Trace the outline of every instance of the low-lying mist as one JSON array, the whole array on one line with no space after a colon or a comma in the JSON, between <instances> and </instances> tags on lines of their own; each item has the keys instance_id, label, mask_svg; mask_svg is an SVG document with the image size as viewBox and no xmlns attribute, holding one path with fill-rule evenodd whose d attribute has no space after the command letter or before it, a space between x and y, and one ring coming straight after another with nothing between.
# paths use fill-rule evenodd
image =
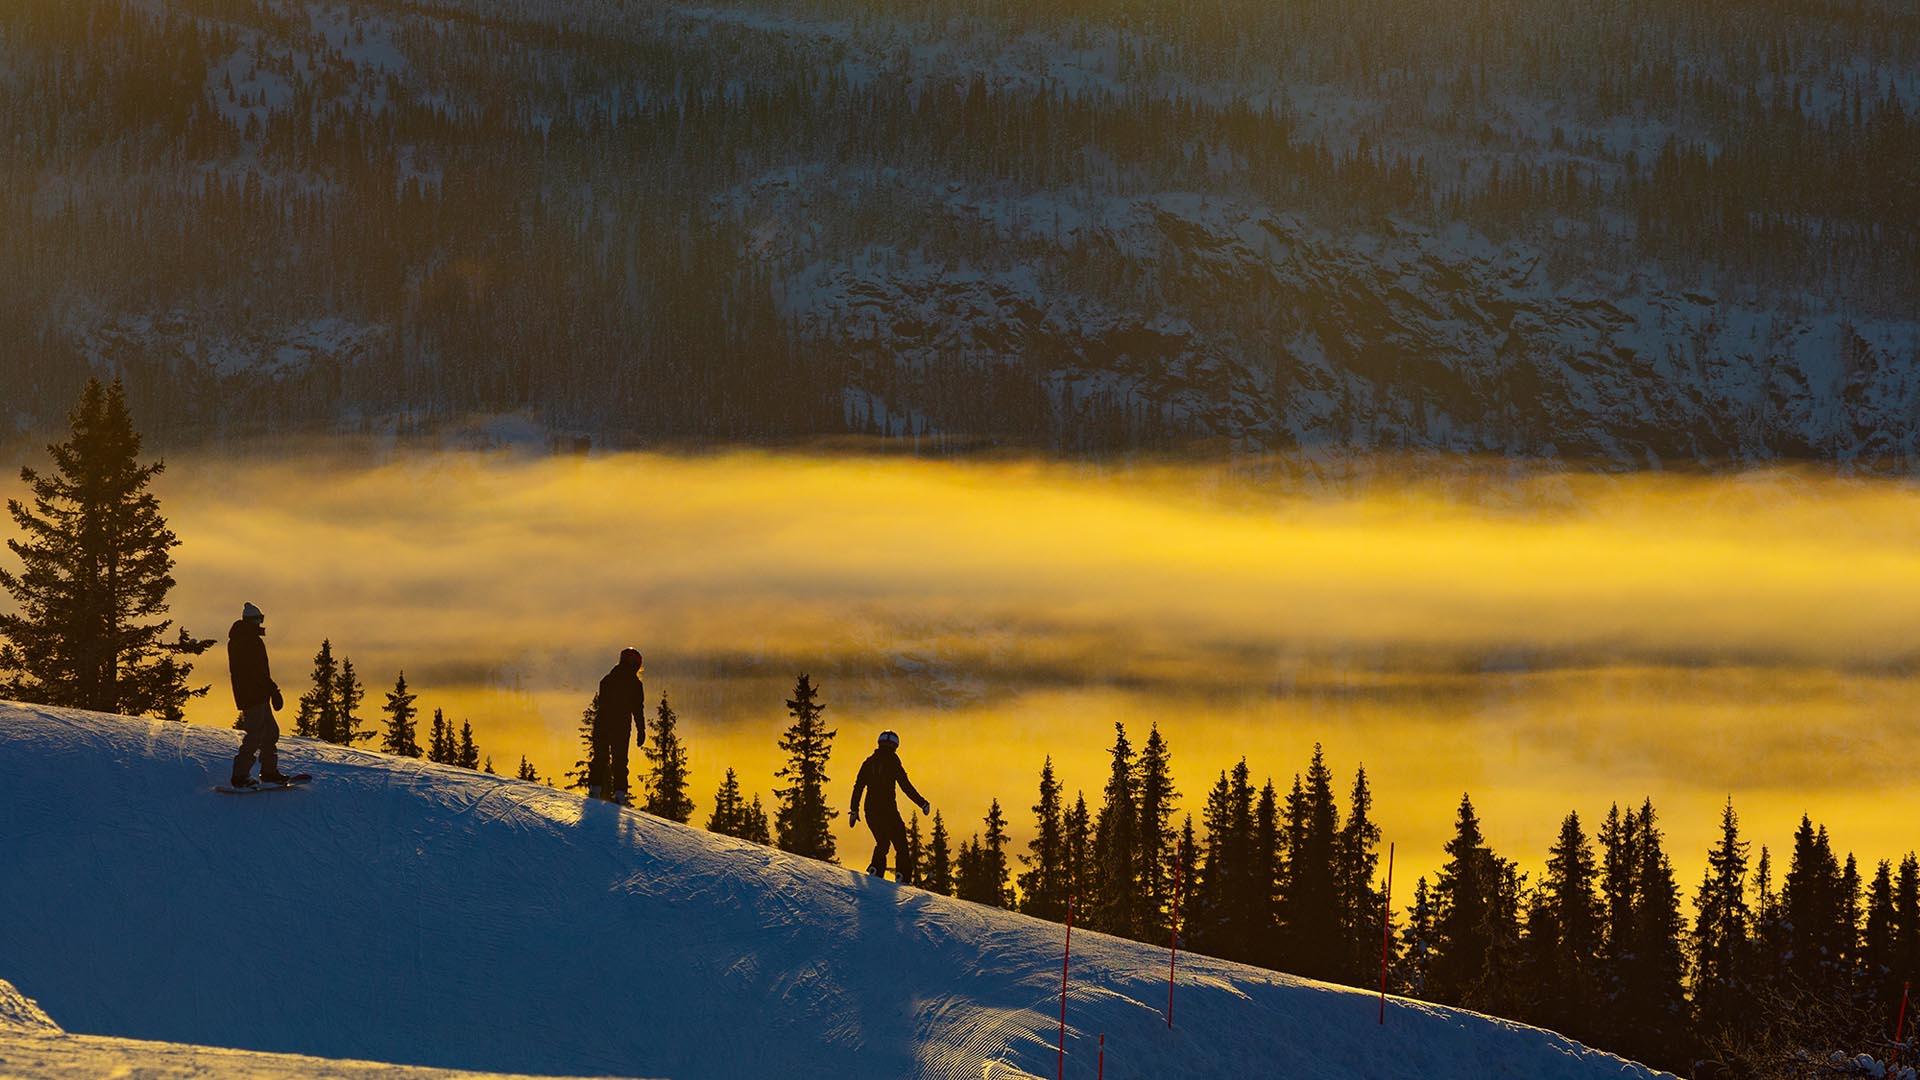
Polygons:
<instances>
[{"instance_id":1,"label":"low-lying mist","mask_svg":"<svg viewBox=\"0 0 1920 1080\"><path fill-rule=\"evenodd\" d=\"M900 729L906 763L957 832L971 832L995 795L1023 831L1041 758L1051 753L1069 785L1097 798L1115 720L1139 741L1154 721L1170 736L1186 809L1196 812L1214 775L1241 756L1284 788L1319 740L1343 783L1363 761L1375 785L1378 815L1408 868L1431 870L1462 790L1472 792L1496 849L1536 865L1565 810L1596 819L1610 801L1654 797L1684 877L1692 875L1729 793L1758 841L1780 846L1803 809L1831 825L1841 845L1877 859L1914 845L1915 644L1920 639L1920 493L1910 485L1786 470L1733 476L1607 475L1381 461L1333 478L1300 462L1111 468L1018 461L952 463L890 457L765 452L541 458L468 452L349 456L289 453L246 460L191 454L172 460L161 490L181 547L175 613L195 632L220 638L246 599L265 608L277 678L295 697L322 636L352 658L368 684L368 715L403 667L425 706L468 720L502 773L526 753L545 776L574 765L579 714L621 645L645 651L650 696L669 695L680 714L703 804L728 765L766 792L792 677L812 673L840 730L833 777L843 790L879 728ZM218 651L200 669L216 686L193 718L225 725L232 715ZM864 866L865 834L842 823L842 861Z\"/></svg>"}]
</instances>

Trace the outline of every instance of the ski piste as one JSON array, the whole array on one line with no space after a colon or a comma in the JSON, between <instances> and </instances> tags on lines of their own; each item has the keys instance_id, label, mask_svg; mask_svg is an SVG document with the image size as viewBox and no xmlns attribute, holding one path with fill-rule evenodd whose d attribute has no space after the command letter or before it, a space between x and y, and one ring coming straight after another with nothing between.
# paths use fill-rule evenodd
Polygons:
<instances>
[{"instance_id":1,"label":"ski piste","mask_svg":"<svg viewBox=\"0 0 1920 1080\"><path fill-rule=\"evenodd\" d=\"M251 787L237 787L230 785L216 785L214 790L221 793L239 795L244 795L273 790L289 790L298 786L303 786L311 782L312 776L306 773L292 775L284 782L262 781Z\"/></svg>"}]
</instances>

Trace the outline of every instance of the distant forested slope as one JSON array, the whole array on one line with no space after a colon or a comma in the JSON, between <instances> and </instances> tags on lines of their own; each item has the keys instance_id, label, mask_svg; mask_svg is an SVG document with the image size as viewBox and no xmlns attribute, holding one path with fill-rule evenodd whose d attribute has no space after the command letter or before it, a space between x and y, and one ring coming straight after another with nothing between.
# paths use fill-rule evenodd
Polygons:
<instances>
[{"instance_id":1,"label":"distant forested slope","mask_svg":"<svg viewBox=\"0 0 1920 1080\"><path fill-rule=\"evenodd\" d=\"M1078 453L1178 447L1416 449L1591 458L1622 465L1812 458L1910 470L1920 444L1920 15L1900 0L1549 0L1344 0L875 5L829 0L690 5L595 0L18 0L0 9L0 431L54 423L87 371L123 373L142 415L167 440L303 429L432 432L474 416L518 414L542 431L624 445L884 434L936 451L989 444Z\"/></svg>"}]
</instances>

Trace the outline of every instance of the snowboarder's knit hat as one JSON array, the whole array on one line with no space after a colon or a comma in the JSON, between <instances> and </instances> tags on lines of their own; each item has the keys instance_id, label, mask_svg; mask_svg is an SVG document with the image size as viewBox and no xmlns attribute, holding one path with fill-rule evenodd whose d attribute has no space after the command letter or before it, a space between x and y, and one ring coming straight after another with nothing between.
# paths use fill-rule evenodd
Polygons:
<instances>
[{"instance_id":1,"label":"snowboarder's knit hat","mask_svg":"<svg viewBox=\"0 0 1920 1080\"><path fill-rule=\"evenodd\" d=\"M264 621L264 614L256 605L251 602L246 602L243 607L242 619L253 621Z\"/></svg>"}]
</instances>

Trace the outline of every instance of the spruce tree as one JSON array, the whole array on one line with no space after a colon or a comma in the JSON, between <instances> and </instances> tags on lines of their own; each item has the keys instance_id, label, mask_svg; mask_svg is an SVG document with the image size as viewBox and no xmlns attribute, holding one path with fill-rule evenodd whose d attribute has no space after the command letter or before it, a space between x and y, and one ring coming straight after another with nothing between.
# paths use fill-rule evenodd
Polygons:
<instances>
[{"instance_id":1,"label":"spruce tree","mask_svg":"<svg viewBox=\"0 0 1920 1080\"><path fill-rule=\"evenodd\" d=\"M1199 856L1193 816L1190 812L1184 816L1176 853L1178 871L1175 894L1179 910L1178 941L1184 943L1191 940L1192 927L1200 912L1199 890L1196 886Z\"/></svg>"},{"instance_id":2,"label":"spruce tree","mask_svg":"<svg viewBox=\"0 0 1920 1080\"><path fill-rule=\"evenodd\" d=\"M1897 1002L1901 984L1893 977L1896 970L1895 941L1895 898L1891 862L1883 859L1878 862L1868 893L1859 967L1865 996L1869 1005Z\"/></svg>"},{"instance_id":3,"label":"spruce tree","mask_svg":"<svg viewBox=\"0 0 1920 1080\"><path fill-rule=\"evenodd\" d=\"M765 846L772 846L773 841L769 817L763 805L759 793L755 794L744 810L742 839Z\"/></svg>"},{"instance_id":4,"label":"spruce tree","mask_svg":"<svg viewBox=\"0 0 1920 1080\"><path fill-rule=\"evenodd\" d=\"M1137 935L1151 941L1165 940L1173 900L1171 895L1172 863L1175 856L1173 822L1178 796L1173 780L1170 748L1154 723L1137 759L1135 786L1138 810L1137 836L1140 895Z\"/></svg>"},{"instance_id":5,"label":"spruce tree","mask_svg":"<svg viewBox=\"0 0 1920 1080\"><path fill-rule=\"evenodd\" d=\"M1788 936L1779 896L1773 886L1770 850L1763 844L1755 866L1754 885L1754 926L1748 967L1757 983L1776 984L1786 975L1786 953Z\"/></svg>"},{"instance_id":6,"label":"spruce tree","mask_svg":"<svg viewBox=\"0 0 1920 1080\"><path fill-rule=\"evenodd\" d=\"M168 596L175 583L173 549L180 546L149 487L165 463L140 464L141 439L133 426L120 382L104 385L91 379L70 417L69 440L47 447L55 469L48 475L26 466L19 473L30 494L28 501L8 499L8 509L21 535L6 542L22 566L18 572L0 568L0 587L12 597L14 611L0 616L0 696L37 703L183 722L186 703L209 689L189 686L193 661L214 643L181 629L169 638Z\"/></svg>"},{"instance_id":7,"label":"spruce tree","mask_svg":"<svg viewBox=\"0 0 1920 1080\"><path fill-rule=\"evenodd\" d=\"M1364 767L1359 767L1350 792L1348 817L1340 832L1337 847L1337 880L1340 915L1340 936L1344 945L1339 979L1351 985L1362 986L1370 983L1377 958L1372 943L1382 938L1383 898L1373 885L1379 864L1380 829L1371 819L1371 794Z\"/></svg>"},{"instance_id":8,"label":"spruce tree","mask_svg":"<svg viewBox=\"0 0 1920 1080\"><path fill-rule=\"evenodd\" d=\"M922 879L925 863L925 845L917 811L910 815L907 831L907 847L905 855L905 864L909 871L909 883L919 883Z\"/></svg>"},{"instance_id":9,"label":"spruce tree","mask_svg":"<svg viewBox=\"0 0 1920 1080\"><path fill-rule=\"evenodd\" d=\"M1286 931L1287 959L1292 972L1318 979L1336 979L1341 974L1342 946L1338 868L1338 813L1329 770L1321 746L1316 744L1304 784L1298 814L1299 838L1289 846L1285 863L1282 911Z\"/></svg>"},{"instance_id":10,"label":"spruce tree","mask_svg":"<svg viewBox=\"0 0 1920 1080\"><path fill-rule=\"evenodd\" d=\"M1837 908L1839 917L1836 936L1837 954L1841 969L1838 981L1843 984L1852 981L1859 968L1860 937L1862 916L1862 883L1856 859L1852 853L1847 853L1839 880L1839 894Z\"/></svg>"},{"instance_id":11,"label":"spruce tree","mask_svg":"<svg viewBox=\"0 0 1920 1080\"><path fill-rule=\"evenodd\" d=\"M1686 1068L1691 1050L1685 994L1686 965L1681 943L1684 925L1680 910L1679 889L1664 849L1654 809L1649 798L1637 813L1637 860L1631 947L1623 966L1625 1031L1618 1043L1634 1057L1671 1068Z\"/></svg>"},{"instance_id":12,"label":"spruce tree","mask_svg":"<svg viewBox=\"0 0 1920 1080\"><path fill-rule=\"evenodd\" d=\"M1245 853L1239 850L1232 830L1231 788L1226 772L1222 770L1208 792L1202 808L1201 824L1205 835L1204 853L1198 860L1198 876L1191 888L1193 897L1188 918L1189 930L1195 948L1230 959L1239 954L1239 943L1233 940L1234 883L1238 876L1238 866Z\"/></svg>"},{"instance_id":13,"label":"spruce tree","mask_svg":"<svg viewBox=\"0 0 1920 1080\"><path fill-rule=\"evenodd\" d=\"M445 718L442 709L435 708L428 750L428 761L440 764L456 764L458 759L457 747L454 732L450 723Z\"/></svg>"},{"instance_id":14,"label":"spruce tree","mask_svg":"<svg viewBox=\"0 0 1920 1080\"><path fill-rule=\"evenodd\" d=\"M1535 1014L1543 1025L1574 1035L1592 1037L1595 1032L1593 1011L1598 1000L1604 911L1596 886L1598 871L1595 855L1577 812L1567 813L1556 839L1549 851L1546 868L1529 922L1531 933L1530 951L1536 962L1530 981L1541 995Z\"/></svg>"},{"instance_id":15,"label":"spruce tree","mask_svg":"<svg viewBox=\"0 0 1920 1080\"><path fill-rule=\"evenodd\" d=\"M984 821L986 829L980 849L980 873L983 902L1002 908L1011 906L1013 898L1009 885L1009 870L1007 822L998 800L993 798Z\"/></svg>"},{"instance_id":16,"label":"spruce tree","mask_svg":"<svg viewBox=\"0 0 1920 1080\"><path fill-rule=\"evenodd\" d=\"M920 880L921 886L928 891L944 895L954 895L955 884L949 837L944 825L941 812L936 810L927 846L925 871Z\"/></svg>"},{"instance_id":17,"label":"spruce tree","mask_svg":"<svg viewBox=\"0 0 1920 1080\"><path fill-rule=\"evenodd\" d=\"M1249 919L1247 959L1277 969L1286 958L1288 945L1280 919L1279 900L1286 853L1277 793L1269 778L1263 785L1254 806L1252 829L1247 847L1249 866L1246 877L1246 912Z\"/></svg>"},{"instance_id":18,"label":"spruce tree","mask_svg":"<svg viewBox=\"0 0 1920 1080\"><path fill-rule=\"evenodd\" d=\"M1428 973L1430 989L1437 1001L1475 1006L1492 957L1497 867L1490 849L1485 845L1479 822L1469 797L1463 794L1458 810L1454 835L1445 846L1447 860L1439 872L1434 889L1433 955Z\"/></svg>"},{"instance_id":19,"label":"spruce tree","mask_svg":"<svg viewBox=\"0 0 1920 1080\"><path fill-rule=\"evenodd\" d=\"M1696 916L1693 932L1694 965L1692 991L1696 1028L1708 1038L1745 1031L1751 1023L1753 1008L1750 960L1753 913L1745 897L1749 844L1740 839L1737 815L1730 797L1723 809L1720 839L1708 855L1708 864L1694 902Z\"/></svg>"},{"instance_id":20,"label":"spruce tree","mask_svg":"<svg viewBox=\"0 0 1920 1080\"><path fill-rule=\"evenodd\" d=\"M713 808L706 826L708 831L744 839L746 830L746 807L736 771L728 767L714 797Z\"/></svg>"},{"instance_id":21,"label":"spruce tree","mask_svg":"<svg viewBox=\"0 0 1920 1080\"><path fill-rule=\"evenodd\" d=\"M1889 984L1913 982L1920 987L1920 857L1910 851L1900 862L1893 900L1892 963Z\"/></svg>"},{"instance_id":22,"label":"spruce tree","mask_svg":"<svg viewBox=\"0 0 1920 1080\"><path fill-rule=\"evenodd\" d=\"M1067 882L1065 856L1064 813L1062 806L1062 790L1049 756L1044 761L1039 783L1038 800L1032 807L1036 822L1035 836L1028 843L1029 854L1021 857L1028 869L1020 875L1021 910L1036 917L1058 922L1064 920Z\"/></svg>"},{"instance_id":23,"label":"spruce tree","mask_svg":"<svg viewBox=\"0 0 1920 1080\"><path fill-rule=\"evenodd\" d=\"M776 791L775 829L780 850L826 861L834 861L836 851L831 823L840 815L826 796L827 768L835 731L826 727L821 718L824 709L808 676L802 673L797 680L793 698L785 702L792 720L778 743L789 759L776 775L788 783Z\"/></svg>"},{"instance_id":24,"label":"spruce tree","mask_svg":"<svg viewBox=\"0 0 1920 1080\"><path fill-rule=\"evenodd\" d=\"M335 741L345 746L374 737L375 732L364 727L365 721L357 712L365 697L364 685L360 682L350 659L343 657L334 686L335 708Z\"/></svg>"},{"instance_id":25,"label":"spruce tree","mask_svg":"<svg viewBox=\"0 0 1920 1080\"><path fill-rule=\"evenodd\" d=\"M1835 989L1841 981L1840 934L1842 911L1840 892L1840 871L1824 826L1816 828L1805 814L1796 832L1789 870L1783 882L1781 902L1787 939L1788 970L1801 988L1818 996Z\"/></svg>"},{"instance_id":26,"label":"spruce tree","mask_svg":"<svg viewBox=\"0 0 1920 1080\"><path fill-rule=\"evenodd\" d=\"M687 793L689 777L686 750L679 740L677 729L677 716L663 694L658 705L654 734L644 751L650 766L643 809L647 812L669 820L684 823L690 820L694 805Z\"/></svg>"},{"instance_id":27,"label":"spruce tree","mask_svg":"<svg viewBox=\"0 0 1920 1080\"><path fill-rule=\"evenodd\" d=\"M1139 930L1143 905L1140 898L1139 846L1139 806L1135 783L1134 754L1122 724L1116 722L1109 774L1094 827L1094 851L1090 872L1096 877L1092 894L1086 897L1086 927L1124 937L1134 936Z\"/></svg>"},{"instance_id":28,"label":"spruce tree","mask_svg":"<svg viewBox=\"0 0 1920 1080\"><path fill-rule=\"evenodd\" d=\"M534 767L523 753L520 758L518 767L516 771L516 778L523 781L539 783L541 779Z\"/></svg>"},{"instance_id":29,"label":"spruce tree","mask_svg":"<svg viewBox=\"0 0 1920 1080\"><path fill-rule=\"evenodd\" d=\"M955 895L960 899L976 903L992 905L994 894L988 886L982 863L982 853L979 835L975 834L961 844L955 859L954 875Z\"/></svg>"},{"instance_id":30,"label":"spruce tree","mask_svg":"<svg viewBox=\"0 0 1920 1080\"><path fill-rule=\"evenodd\" d=\"M1432 994L1432 971L1436 930L1435 901L1423 874L1416 882L1406 922L1401 929L1394 972L1394 981L1403 993L1418 998L1430 998Z\"/></svg>"},{"instance_id":31,"label":"spruce tree","mask_svg":"<svg viewBox=\"0 0 1920 1080\"><path fill-rule=\"evenodd\" d=\"M470 769L479 769L481 764L479 749L474 740L470 722L462 721L458 747L453 764Z\"/></svg>"},{"instance_id":32,"label":"spruce tree","mask_svg":"<svg viewBox=\"0 0 1920 1080\"><path fill-rule=\"evenodd\" d=\"M1627 1006L1623 966L1629 962L1633 939L1633 915L1636 903L1635 886L1639 861L1636 815L1630 812L1623 814L1616 803L1611 805L1598 834L1601 851L1601 890L1605 922L1601 953L1600 978L1601 1001L1595 1011L1597 1027L1609 1040L1619 1035L1621 1011Z\"/></svg>"},{"instance_id":33,"label":"spruce tree","mask_svg":"<svg viewBox=\"0 0 1920 1080\"><path fill-rule=\"evenodd\" d=\"M496 771L492 765L490 754L485 759L481 771L489 775L496 775Z\"/></svg>"},{"instance_id":34,"label":"spruce tree","mask_svg":"<svg viewBox=\"0 0 1920 1080\"><path fill-rule=\"evenodd\" d=\"M314 659L310 680L312 688L298 700L296 718L295 735L338 743L340 699L338 693L339 666L333 654L329 638L324 640Z\"/></svg>"},{"instance_id":35,"label":"spruce tree","mask_svg":"<svg viewBox=\"0 0 1920 1080\"><path fill-rule=\"evenodd\" d=\"M416 719L418 715L417 696L410 692L403 671L397 678L394 689L386 694L386 701L382 709L387 717L381 748L385 753L408 758L420 758L423 750L417 742Z\"/></svg>"},{"instance_id":36,"label":"spruce tree","mask_svg":"<svg viewBox=\"0 0 1920 1080\"><path fill-rule=\"evenodd\" d=\"M1076 792L1075 804L1063 817L1063 862L1065 881L1065 898L1069 908L1076 911L1081 909L1094 884L1093 861L1093 840L1091 816L1083 792Z\"/></svg>"}]
</instances>

